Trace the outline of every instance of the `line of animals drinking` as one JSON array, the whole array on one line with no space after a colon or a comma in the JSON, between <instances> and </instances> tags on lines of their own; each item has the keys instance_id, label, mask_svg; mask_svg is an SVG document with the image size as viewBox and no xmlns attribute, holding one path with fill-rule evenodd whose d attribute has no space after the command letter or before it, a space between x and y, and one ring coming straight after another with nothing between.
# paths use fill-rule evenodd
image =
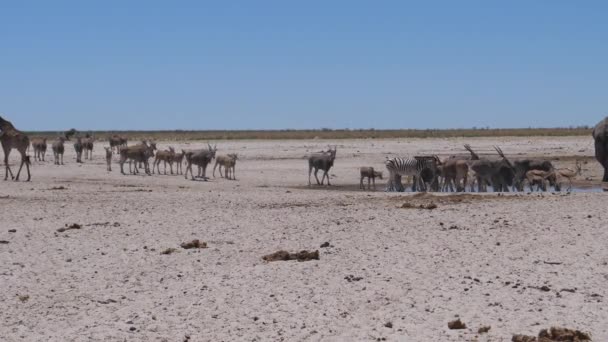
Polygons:
<instances>
[{"instance_id":1,"label":"line of animals drinking","mask_svg":"<svg viewBox=\"0 0 608 342\"><path fill-rule=\"evenodd\" d=\"M464 145L470 155L462 156L452 156L442 160L437 156L418 156L411 158L386 158L385 167L388 172L387 191L404 191L403 178L411 185L412 191L467 191L465 190L484 192L491 188L496 192L523 191L526 183L531 191L535 189L545 191L552 187L555 191L560 191L566 182L570 190L573 180L582 173L582 165L577 160L574 169L566 168L555 168L551 162L547 160L529 158L510 161L499 147L495 146L498 158L481 157L468 145ZM154 142L143 141L137 144L129 146L125 137L114 135L108 138L109 147L104 147L108 172L112 170L112 157L115 152L120 156L119 162L121 173L125 174L124 164L129 162L129 173L137 174L142 166L147 174L160 172L160 163L164 164L164 174L167 174L167 163L172 175L175 164L177 174L184 174L186 179L189 173L193 180L198 177L207 180L206 172L207 166L215 159L214 174L218 166L221 178L223 167L226 179L235 179L237 155L231 154L216 156L217 146L208 145L208 149L176 151L172 148L159 152ZM31 144L35 160L44 161L47 149L47 138L29 138L22 132L18 130L8 121L0 117L0 137L5 157L5 181L10 176L17 181L24 165L30 181L30 157L28 153ZM66 141L73 139L77 162L92 158L95 139L87 133L83 138L75 129L71 129L51 144L55 165L62 165ZM308 184L311 185L311 176L313 172L317 184L322 186L327 178L327 185L331 185L328 172L333 167L337 152L335 145L327 150L310 154L308 158ZM608 181L608 116L596 126L593 132L596 148L596 157L605 168L604 181ZM367 179L367 188L374 187L376 178L382 179L383 173L367 166L360 168L360 188L365 189L364 179ZM7 162L11 149L17 149L22 158L19 170L15 177ZM198 167L197 177L193 173L193 165ZM323 171L321 181L317 175L319 170ZM151 169L148 161L154 157ZM185 174L182 168L184 160L186 164Z\"/></svg>"}]
</instances>

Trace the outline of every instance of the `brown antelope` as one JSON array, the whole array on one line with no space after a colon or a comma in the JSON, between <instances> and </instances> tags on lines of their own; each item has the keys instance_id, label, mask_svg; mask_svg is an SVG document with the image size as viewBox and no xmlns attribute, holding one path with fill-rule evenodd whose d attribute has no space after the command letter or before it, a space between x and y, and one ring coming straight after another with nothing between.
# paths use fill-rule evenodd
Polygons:
<instances>
[{"instance_id":1,"label":"brown antelope","mask_svg":"<svg viewBox=\"0 0 608 342\"><path fill-rule=\"evenodd\" d=\"M200 174L202 171L202 176L198 175L205 181L207 181L206 173L206 169L209 164L215 157L217 149L216 146L212 148L209 144L209 150L189 151L182 150L185 156L187 166L186 170L184 174L186 180L188 175L189 171L193 180L195 180L195 176L193 174L192 165L198 165Z\"/></svg>"},{"instance_id":2,"label":"brown antelope","mask_svg":"<svg viewBox=\"0 0 608 342\"><path fill-rule=\"evenodd\" d=\"M236 180L235 175L235 165L238 158L237 154L227 154L229 155L224 155L216 157L216 162L213 169L213 177L215 177L215 173L216 167L218 167L220 175L223 178L221 168L224 167L225 178L229 179ZM232 179L230 175L230 174L232 174Z\"/></svg>"},{"instance_id":3,"label":"brown antelope","mask_svg":"<svg viewBox=\"0 0 608 342\"><path fill-rule=\"evenodd\" d=\"M337 147L330 148L329 151L325 152L311 154L308 158L308 164L309 168L308 177L308 185L311 186L311 173L314 168L314 175L318 185L322 185L326 177L327 179L327 185L331 187L328 171L333 167L336 156L337 151ZM323 171L322 181L318 180L317 174L319 169Z\"/></svg>"},{"instance_id":4,"label":"brown antelope","mask_svg":"<svg viewBox=\"0 0 608 342\"><path fill-rule=\"evenodd\" d=\"M525 174L525 178L529 185L530 191L534 191L534 185L538 186L537 187L537 191L547 191L547 184L550 178L554 176L554 172L552 171L534 170L530 170Z\"/></svg>"},{"instance_id":5,"label":"brown antelope","mask_svg":"<svg viewBox=\"0 0 608 342\"><path fill-rule=\"evenodd\" d=\"M164 163L164 173L166 176L166 166L169 162L171 175L173 175L173 164L175 153L175 151L173 147L169 147L169 151L160 151L156 152L156 154L152 169L152 173L154 174L155 167L157 168L158 172L159 175L160 173L160 162L163 161Z\"/></svg>"},{"instance_id":6,"label":"brown antelope","mask_svg":"<svg viewBox=\"0 0 608 342\"><path fill-rule=\"evenodd\" d=\"M556 170L557 179L560 184L562 179L567 179L569 183L568 192L572 189L573 182L572 182L576 177L581 175L582 173L582 167L581 162L577 160L575 163L575 170L568 168L561 168Z\"/></svg>"},{"instance_id":7,"label":"brown antelope","mask_svg":"<svg viewBox=\"0 0 608 342\"><path fill-rule=\"evenodd\" d=\"M454 185L457 192L465 191L466 189L469 171L468 160L451 158L445 161L441 164L438 167L444 179L443 184L440 189L443 191L454 191Z\"/></svg>"},{"instance_id":8,"label":"brown antelope","mask_svg":"<svg viewBox=\"0 0 608 342\"><path fill-rule=\"evenodd\" d=\"M146 143L141 145L136 145L132 146L124 147L120 149L120 162L121 172L124 176L124 163L128 160L134 162L134 171L129 170L132 174L139 173L137 166L138 162L144 163L145 171L148 175L151 175L148 160L154 155L155 144L150 144L149 147Z\"/></svg>"},{"instance_id":9,"label":"brown antelope","mask_svg":"<svg viewBox=\"0 0 608 342\"><path fill-rule=\"evenodd\" d=\"M367 179L367 189L370 190L370 179L373 184L374 191L376 189L375 180L376 178L383 179L383 173L379 171L375 171L373 167L361 167L360 170L360 189L366 190L363 182L366 177Z\"/></svg>"}]
</instances>

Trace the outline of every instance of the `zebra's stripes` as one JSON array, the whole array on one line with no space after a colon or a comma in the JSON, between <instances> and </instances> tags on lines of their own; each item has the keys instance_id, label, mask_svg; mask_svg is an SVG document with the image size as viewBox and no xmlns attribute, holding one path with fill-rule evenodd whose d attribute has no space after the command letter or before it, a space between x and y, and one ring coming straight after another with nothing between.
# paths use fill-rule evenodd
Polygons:
<instances>
[{"instance_id":1,"label":"zebra's stripes","mask_svg":"<svg viewBox=\"0 0 608 342\"><path fill-rule=\"evenodd\" d=\"M427 168L434 170L436 169L437 161L436 157L426 157L404 158L395 157L386 160L385 165L389 173L389 177L386 191L404 191L403 185L401 183L401 177L406 176L412 176L415 182L419 183L419 189L424 189L425 187L421 175L422 171Z\"/></svg>"}]
</instances>

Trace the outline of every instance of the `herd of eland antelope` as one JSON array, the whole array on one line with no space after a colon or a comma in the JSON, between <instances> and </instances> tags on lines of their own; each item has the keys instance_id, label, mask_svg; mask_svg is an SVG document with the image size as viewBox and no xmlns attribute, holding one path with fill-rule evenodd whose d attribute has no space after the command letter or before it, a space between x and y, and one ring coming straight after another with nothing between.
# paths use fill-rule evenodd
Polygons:
<instances>
[{"instance_id":1,"label":"herd of eland antelope","mask_svg":"<svg viewBox=\"0 0 608 342\"><path fill-rule=\"evenodd\" d=\"M510 160L498 146L494 146L495 156L482 157L469 145L463 145L468 154L450 156L442 160L436 155L415 156L410 158L393 157L385 159L384 166L388 174L386 191L405 191L402 179L410 181L412 191L455 191L486 192L490 187L494 192L524 191L526 186L531 191L561 190L565 185L567 190L572 190L573 180L582 173L582 165L577 159L574 168L557 168L548 160L529 158ZM110 146L104 146L107 171L111 173L113 154L119 155L120 173L125 174L124 163L129 162L129 174L138 174L141 167L148 176L155 173L161 174L160 164L163 163L163 174L167 176L167 163L171 174L183 175L187 180L189 172L192 180L199 178L207 180L206 169L214 160L213 177L218 166L220 176L235 181L235 169L238 156L233 153L216 156L217 146L208 145L207 149L176 151L172 146L165 150L158 150L155 142L143 141L130 146L126 137L112 134L107 140ZM18 180L23 166L27 167L28 181L32 178L30 172L31 161L28 152L31 144L35 161L45 161L49 138L36 137L30 140L27 135L15 128L12 123L0 117L0 138L4 152L5 172L5 181L10 174L13 179ZM83 152L85 160L92 160L95 138L90 134L81 135L74 128L50 142L55 165L64 165L65 143L74 139L73 147L76 153L76 163L83 163ZM331 185L329 171L334 165L338 148L334 146L325 151L311 153L308 157L308 186L312 185L310 177L314 175L317 185ZM363 181L367 177L369 191L371 182L375 190L375 179L383 179L383 173L370 166L362 166L360 170L360 189L366 189ZM15 177L11 171L8 160L11 149L16 149L21 155L21 164ZM192 168L194 164L198 170L196 177ZM317 176L320 169L322 173L321 181ZM186 172L181 168L185 162Z\"/></svg>"}]
</instances>

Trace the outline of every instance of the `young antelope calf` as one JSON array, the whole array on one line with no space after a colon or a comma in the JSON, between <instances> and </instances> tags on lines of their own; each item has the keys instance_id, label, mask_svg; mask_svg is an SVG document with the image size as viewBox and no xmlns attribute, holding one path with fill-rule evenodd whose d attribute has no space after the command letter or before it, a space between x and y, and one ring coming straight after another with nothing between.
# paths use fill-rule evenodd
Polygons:
<instances>
[{"instance_id":1,"label":"young antelope calf","mask_svg":"<svg viewBox=\"0 0 608 342\"><path fill-rule=\"evenodd\" d=\"M376 189L375 182L375 178L383 179L383 173L378 171L375 171L373 167L361 167L360 170L360 189L366 190L363 182L364 178L367 178L368 185L367 189L370 190L370 179L373 183L374 190Z\"/></svg>"},{"instance_id":2,"label":"young antelope calf","mask_svg":"<svg viewBox=\"0 0 608 342\"><path fill-rule=\"evenodd\" d=\"M160 173L160 164L162 160L164 163L164 173L166 176L166 166L169 162L171 175L173 175L173 164L175 153L175 151L173 147L169 147L169 151L159 151L157 152L155 157L156 157L153 164L152 173L154 173L155 166L157 168L158 172L159 175Z\"/></svg>"},{"instance_id":3,"label":"young antelope calf","mask_svg":"<svg viewBox=\"0 0 608 342\"><path fill-rule=\"evenodd\" d=\"M236 180L235 175L235 165L238 158L237 154L227 154L229 155L224 155L216 157L216 162L214 166L213 173L215 179L215 171L219 164L219 172L221 177L223 178L221 168L224 167L224 168L225 178L229 179ZM232 174L232 179L230 175L230 174Z\"/></svg>"},{"instance_id":4,"label":"young antelope calf","mask_svg":"<svg viewBox=\"0 0 608 342\"><path fill-rule=\"evenodd\" d=\"M547 186L548 178L555 176L554 172L538 170L531 170L525 173L525 177L530 187L530 191L534 191L534 185L538 186L537 187L537 191L547 191Z\"/></svg>"}]
</instances>

